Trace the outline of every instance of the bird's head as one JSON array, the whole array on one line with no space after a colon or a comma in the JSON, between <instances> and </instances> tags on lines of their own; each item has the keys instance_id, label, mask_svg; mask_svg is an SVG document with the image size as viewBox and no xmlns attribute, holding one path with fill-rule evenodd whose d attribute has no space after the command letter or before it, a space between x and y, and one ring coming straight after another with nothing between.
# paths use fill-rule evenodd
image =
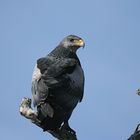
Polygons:
<instances>
[{"instance_id":1,"label":"bird's head","mask_svg":"<svg viewBox=\"0 0 140 140\"><path fill-rule=\"evenodd\" d=\"M83 47L84 49L85 44L83 40L84 39L82 39L79 37L74 35L70 35L66 37L60 42L60 46L66 48L70 49L70 51L75 52L76 52L78 48Z\"/></svg>"}]
</instances>

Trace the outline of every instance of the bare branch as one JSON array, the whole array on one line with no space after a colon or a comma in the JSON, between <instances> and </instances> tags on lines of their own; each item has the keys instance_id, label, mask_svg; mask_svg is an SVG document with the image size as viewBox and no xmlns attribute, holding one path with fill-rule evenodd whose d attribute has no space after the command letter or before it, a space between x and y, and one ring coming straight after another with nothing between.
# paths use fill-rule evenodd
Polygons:
<instances>
[{"instance_id":1,"label":"bare branch","mask_svg":"<svg viewBox=\"0 0 140 140\"><path fill-rule=\"evenodd\" d=\"M19 110L21 115L30 120L31 120L31 122L43 129L44 128L41 122L43 121L39 119L38 116L38 112L34 111L31 107L31 99L27 98L23 98L20 106L20 110ZM47 132L48 132L53 135L53 136L59 140L77 140L76 134L69 132L68 130L59 128L58 130L52 131L48 130Z\"/></svg>"}]
</instances>

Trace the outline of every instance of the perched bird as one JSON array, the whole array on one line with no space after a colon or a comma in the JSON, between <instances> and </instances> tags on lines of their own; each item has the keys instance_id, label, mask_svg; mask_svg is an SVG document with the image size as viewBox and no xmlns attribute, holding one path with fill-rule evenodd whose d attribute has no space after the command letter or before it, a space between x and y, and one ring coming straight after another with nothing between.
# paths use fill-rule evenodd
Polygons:
<instances>
[{"instance_id":1,"label":"perched bird","mask_svg":"<svg viewBox=\"0 0 140 140\"><path fill-rule=\"evenodd\" d=\"M32 78L32 94L34 106L37 107L38 114L40 119L43 120L42 124L44 131L51 130L56 130L60 128L64 128L70 132L74 132L75 131L70 128L68 121L72 113L78 102L81 102L83 97L84 89L84 73L79 60L76 54L76 52L80 47L84 47L85 43L84 42L80 37L74 35L70 35L66 37L65 37L56 48L45 57L38 59L37 62L36 66L35 66Z\"/></svg>"}]
</instances>

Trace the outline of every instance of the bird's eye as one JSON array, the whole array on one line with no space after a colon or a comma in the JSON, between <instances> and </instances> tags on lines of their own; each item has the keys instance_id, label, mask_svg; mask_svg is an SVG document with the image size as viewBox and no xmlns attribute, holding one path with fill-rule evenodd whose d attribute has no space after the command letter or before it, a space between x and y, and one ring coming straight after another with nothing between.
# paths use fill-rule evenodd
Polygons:
<instances>
[{"instance_id":1,"label":"bird's eye","mask_svg":"<svg viewBox=\"0 0 140 140\"><path fill-rule=\"evenodd\" d=\"M74 42L74 39L70 39L70 42Z\"/></svg>"}]
</instances>

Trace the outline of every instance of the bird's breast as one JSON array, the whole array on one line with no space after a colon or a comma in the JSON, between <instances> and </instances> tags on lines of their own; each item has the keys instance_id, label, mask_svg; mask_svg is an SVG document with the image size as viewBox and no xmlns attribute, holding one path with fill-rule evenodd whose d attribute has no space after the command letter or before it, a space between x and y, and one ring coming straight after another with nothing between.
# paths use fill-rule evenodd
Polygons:
<instances>
[{"instance_id":1,"label":"bird's breast","mask_svg":"<svg viewBox=\"0 0 140 140\"><path fill-rule=\"evenodd\" d=\"M76 91L77 90L78 90L82 88L84 80L84 74L82 69L77 63L75 70L72 72L74 73L68 74L70 78L72 83L73 83L72 86L74 86Z\"/></svg>"}]
</instances>

